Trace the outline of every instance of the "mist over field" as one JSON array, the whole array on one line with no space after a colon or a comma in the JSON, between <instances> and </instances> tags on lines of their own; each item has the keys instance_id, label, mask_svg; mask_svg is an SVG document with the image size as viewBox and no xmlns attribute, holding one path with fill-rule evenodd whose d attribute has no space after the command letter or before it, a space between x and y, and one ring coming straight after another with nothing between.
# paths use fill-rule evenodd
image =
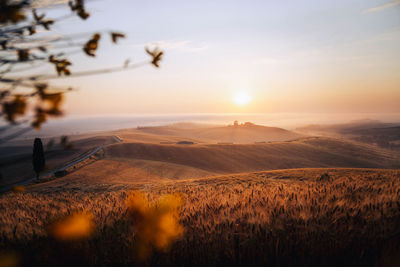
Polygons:
<instances>
[{"instance_id":1,"label":"mist over field","mask_svg":"<svg viewBox=\"0 0 400 267\"><path fill-rule=\"evenodd\" d=\"M143 126L154 126L167 125L177 123L188 123L218 125L226 125L230 124L235 120L243 122L252 122L260 125L280 127L288 129L294 129L314 124L319 125L323 125L347 123L361 123L379 121L379 122L400 124L400 113L352 113L348 114L322 113L298 113L300 114L288 113L256 114L239 113L229 114L219 113L191 114L183 113L181 114L151 114L135 115L131 114L109 115L71 115L45 124L40 130L27 133L20 137L37 135L44 136L57 136L61 132L65 134L70 135L121 129L126 128L133 128ZM5 121L1 123L5 126Z\"/></svg>"}]
</instances>

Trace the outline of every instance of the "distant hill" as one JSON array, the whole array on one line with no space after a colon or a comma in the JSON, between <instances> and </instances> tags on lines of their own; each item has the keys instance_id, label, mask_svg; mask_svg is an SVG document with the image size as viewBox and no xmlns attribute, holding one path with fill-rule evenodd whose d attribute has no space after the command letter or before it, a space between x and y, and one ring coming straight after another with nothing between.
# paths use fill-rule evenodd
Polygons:
<instances>
[{"instance_id":1,"label":"distant hill","mask_svg":"<svg viewBox=\"0 0 400 267\"><path fill-rule=\"evenodd\" d=\"M358 131L367 129L378 128L384 128L400 126L400 123L397 124L393 123L385 123L377 120L366 119L362 120L351 121L347 123L339 124L313 124L297 128L296 130L302 132L326 132L345 133L349 133L353 131Z\"/></svg>"},{"instance_id":2,"label":"distant hill","mask_svg":"<svg viewBox=\"0 0 400 267\"><path fill-rule=\"evenodd\" d=\"M388 148L394 150L400 150L400 123L386 123L375 120L363 120L359 121L355 121L344 124L320 125L309 125L295 130L305 134L340 137L365 143L374 144L384 148Z\"/></svg>"},{"instance_id":3,"label":"distant hill","mask_svg":"<svg viewBox=\"0 0 400 267\"><path fill-rule=\"evenodd\" d=\"M399 153L361 142L375 142L380 139L393 147L399 139L400 127L372 128L365 128L366 123L354 123L351 134L336 133L342 137L346 136L346 140L342 138L302 136L298 133L275 127L269 127L250 124L233 126L193 125L189 123L175 125L129 129L100 133L96 136L76 136L72 138L74 147L69 150L57 149L46 153L48 166L53 169L99 146L104 145L104 157L68 176L72 175L78 179L91 179L94 172L101 181L135 182L140 181L163 180L207 177L222 174L282 169L339 167L358 168L400 168ZM31 155L31 142L19 147L13 145L0 148L3 153L3 183L23 180L32 176ZM349 123L346 127L340 126L339 129L349 129ZM113 144L118 138L122 143ZM369 122L370 127L378 123ZM366 140L367 136L376 139Z\"/></svg>"},{"instance_id":4,"label":"distant hill","mask_svg":"<svg viewBox=\"0 0 400 267\"><path fill-rule=\"evenodd\" d=\"M251 124L236 126L211 126L195 127L191 124L187 124L183 125L179 124L180 125L175 125L152 127L142 127L137 130L143 133L147 133L156 135L179 136L179 137L197 139L206 142L212 142L216 143L220 142L229 143L249 143L260 142L283 141L293 140L302 137L300 134L277 127L270 127Z\"/></svg>"}]
</instances>

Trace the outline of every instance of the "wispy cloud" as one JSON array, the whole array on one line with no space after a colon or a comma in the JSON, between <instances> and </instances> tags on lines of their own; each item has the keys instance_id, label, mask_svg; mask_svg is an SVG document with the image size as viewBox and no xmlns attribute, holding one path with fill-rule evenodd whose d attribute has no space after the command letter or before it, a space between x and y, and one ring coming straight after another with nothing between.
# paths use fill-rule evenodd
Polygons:
<instances>
[{"instance_id":1,"label":"wispy cloud","mask_svg":"<svg viewBox=\"0 0 400 267\"><path fill-rule=\"evenodd\" d=\"M364 10L363 14L364 13L369 13L376 12L392 7L400 4L400 0L393 0L389 2L375 7Z\"/></svg>"}]
</instances>

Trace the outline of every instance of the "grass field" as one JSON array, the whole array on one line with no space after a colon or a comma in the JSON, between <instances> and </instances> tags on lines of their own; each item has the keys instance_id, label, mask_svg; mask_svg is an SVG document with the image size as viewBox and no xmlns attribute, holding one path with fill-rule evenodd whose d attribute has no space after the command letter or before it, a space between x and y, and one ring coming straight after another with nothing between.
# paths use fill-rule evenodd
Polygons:
<instances>
[{"instance_id":1,"label":"grass field","mask_svg":"<svg viewBox=\"0 0 400 267\"><path fill-rule=\"evenodd\" d=\"M170 266L174 265L197 266L237 265L280 266L393 266L400 263L400 170L350 169L294 169L227 175L200 179L178 180L160 183L96 183L92 181L83 185L81 181L67 180L61 184L56 181L28 186L24 192L10 192L0 196L0 246L3 253L2 260L17 261L25 265L128 265ZM182 226L183 232L171 238L171 244L158 249L157 243L147 243L147 250L153 248L148 257L138 257L138 245L143 237L139 234L137 217L132 217L127 200L132 191L139 192L156 208L164 205L157 199L176 192L181 200L177 208L177 222ZM50 230L53 221L77 211L86 211L93 219L93 229L85 239L76 241L59 241ZM158 234L156 227L153 236Z\"/></svg>"}]
</instances>

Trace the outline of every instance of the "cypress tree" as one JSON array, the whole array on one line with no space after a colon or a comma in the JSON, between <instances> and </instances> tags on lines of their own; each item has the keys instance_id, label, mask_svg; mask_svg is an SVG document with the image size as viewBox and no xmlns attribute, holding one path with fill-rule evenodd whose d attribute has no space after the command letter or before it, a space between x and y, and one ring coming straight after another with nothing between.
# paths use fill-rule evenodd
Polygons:
<instances>
[{"instance_id":1,"label":"cypress tree","mask_svg":"<svg viewBox=\"0 0 400 267\"><path fill-rule=\"evenodd\" d=\"M34 142L33 153L32 158L33 168L36 174L36 178L38 179L39 177L39 173L44 170L45 164L45 159L42 141L41 140L40 138L35 138Z\"/></svg>"}]
</instances>

